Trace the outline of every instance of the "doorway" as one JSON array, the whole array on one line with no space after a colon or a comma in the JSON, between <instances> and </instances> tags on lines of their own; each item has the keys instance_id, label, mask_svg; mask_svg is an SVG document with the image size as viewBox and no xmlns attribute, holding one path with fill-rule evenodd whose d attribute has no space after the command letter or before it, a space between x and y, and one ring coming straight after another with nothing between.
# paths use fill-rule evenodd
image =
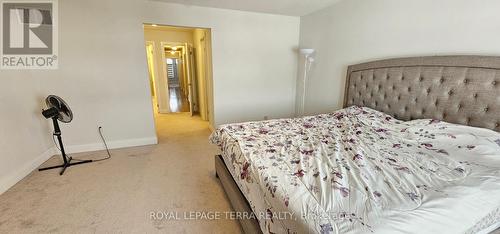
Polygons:
<instances>
[{"instance_id":1,"label":"doorway","mask_svg":"<svg viewBox=\"0 0 500 234\"><path fill-rule=\"evenodd\" d=\"M193 75L187 69L188 64L192 64L194 62L189 60L185 55L187 46L175 43L162 43L162 45L164 56L164 62L162 65L166 71L167 89L169 100L168 106L171 113L188 112L192 115L194 114L194 110L192 106L193 101L189 98L192 93L188 86L190 83L187 78Z\"/></svg>"},{"instance_id":2,"label":"doorway","mask_svg":"<svg viewBox=\"0 0 500 234\"><path fill-rule=\"evenodd\" d=\"M144 24L144 32L147 60L149 81L151 88L151 95L156 121L158 116L163 115L169 115L182 114L210 122L209 126L213 126L213 101L211 39L211 29L199 28L168 26L152 24Z\"/></svg>"}]
</instances>

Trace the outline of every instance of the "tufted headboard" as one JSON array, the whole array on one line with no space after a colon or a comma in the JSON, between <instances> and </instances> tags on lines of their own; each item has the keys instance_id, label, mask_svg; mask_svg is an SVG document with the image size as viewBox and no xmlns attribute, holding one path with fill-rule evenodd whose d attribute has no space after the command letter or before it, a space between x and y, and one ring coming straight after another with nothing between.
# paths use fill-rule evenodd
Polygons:
<instances>
[{"instance_id":1,"label":"tufted headboard","mask_svg":"<svg viewBox=\"0 0 500 234\"><path fill-rule=\"evenodd\" d=\"M344 107L355 105L369 107L391 115L402 120L429 118L443 120L447 122L492 129L500 133L500 57L474 56L437 56L435 57L424 57L402 58L383 60L353 65L348 68L344 102Z\"/></svg>"}]
</instances>

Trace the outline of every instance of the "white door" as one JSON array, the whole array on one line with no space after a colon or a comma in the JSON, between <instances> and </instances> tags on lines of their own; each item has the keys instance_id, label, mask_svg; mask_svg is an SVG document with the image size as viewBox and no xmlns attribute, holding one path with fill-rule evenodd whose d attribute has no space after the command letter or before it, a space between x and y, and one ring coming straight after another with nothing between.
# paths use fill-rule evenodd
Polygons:
<instances>
[{"instance_id":1,"label":"white door","mask_svg":"<svg viewBox=\"0 0 500 234\"><path fill-rule=\"evenodd\" d=\"M192 59L192 54L193 52L192 45L188 45L186 42L185 45L186 51L185 58L187 66L187 75L187 81L188 99L189 103L190 115L193 116L194 114L194 100L195 102L194 96L194 92L192 82L194 80L193 75L193 66L194 62Z\"/></svg>"}]
</instances>

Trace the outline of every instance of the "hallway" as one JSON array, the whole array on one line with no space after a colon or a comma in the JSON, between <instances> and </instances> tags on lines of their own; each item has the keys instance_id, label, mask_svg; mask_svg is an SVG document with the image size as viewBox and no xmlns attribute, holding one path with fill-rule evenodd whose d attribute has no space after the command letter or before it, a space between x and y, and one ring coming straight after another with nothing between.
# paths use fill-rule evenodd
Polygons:
<instances>
[{"instance_id":1,"label":"hallway","mask_svg":"<svg viewBox=\"0 0 500 234\"><path fill-rule=\"evenodd\" d=\"M188 112L194 115L199 115L202 120L213 122L214 111L212 61L212 48L211 29L205 28L182 27L147 23L143 25L147 64L152 97L154 98L156 107L160 113L179 113Z\"/></svg>"},{"instance_id":2,"label":"hallway","mask_svg":"<svg viewBox=\"0 0 500 234\"><path fill-rule=\"evenodd\" d=\"M71 168L62 177L55 171L33 172L5 193L0 196L0 233L178 233L241 233L240 227L237 221L224 219L216 220L151 220L150 212L177 212L182 218L183 212L196 211L216 211L220 212L231 211L231 207L223 190L215 176L213 156L218 152L216 147L208 143L208 123L197 117L190 117L188 112L173 114L156 114L156 121L159 140L159 144L155 145L111 150L112 159ZM84 159L98 159L105 155L104 151L75 154L71 156ZM54 156L42 166L52 165L60 161L60 156Z\"/></svg>"}]
</instances>

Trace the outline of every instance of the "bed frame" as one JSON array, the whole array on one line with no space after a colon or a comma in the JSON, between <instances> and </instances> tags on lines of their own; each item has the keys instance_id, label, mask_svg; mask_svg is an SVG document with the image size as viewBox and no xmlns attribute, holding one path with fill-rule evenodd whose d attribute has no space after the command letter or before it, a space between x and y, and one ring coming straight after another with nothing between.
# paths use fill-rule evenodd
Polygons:
<instances>
[{"instance_id":1,"label":"bed frame","mask_svg":"<svg viewBox=\"0 0 500 234\"><path fill-rule=\"evenodd\" d=\"M221 155L215 155L215 163L216 175L219 179L226 193L234 211L239 212L245 212L249 214L253 211L252 210L248 202L241 191L227 168ZM262 233L259 223L256 219L241 219L239 220L242 230L247 234L255 234Z\"/></svg>"},{"instance_id":2,"label":"bed frame","mask_svg":"<svg viewBox=\"0 0 500 234\"><path fill-rule=\"evenodd\" d=\"M490 129L500 132L500 57L478 56L433 56L431 57L419 57L388 59L354 65L348 67L345 89L344 103L343 107L348 107L353 105L364 106L389 114L401 120L406 120L428 118L443 120L447 122ZM217 155L215 159L216 173L235 211L252 212L249 204L229 172L221 156ZM242 228L245 233L262 233L257 220L240 220Z\"/></svg>"}]
</instances>

